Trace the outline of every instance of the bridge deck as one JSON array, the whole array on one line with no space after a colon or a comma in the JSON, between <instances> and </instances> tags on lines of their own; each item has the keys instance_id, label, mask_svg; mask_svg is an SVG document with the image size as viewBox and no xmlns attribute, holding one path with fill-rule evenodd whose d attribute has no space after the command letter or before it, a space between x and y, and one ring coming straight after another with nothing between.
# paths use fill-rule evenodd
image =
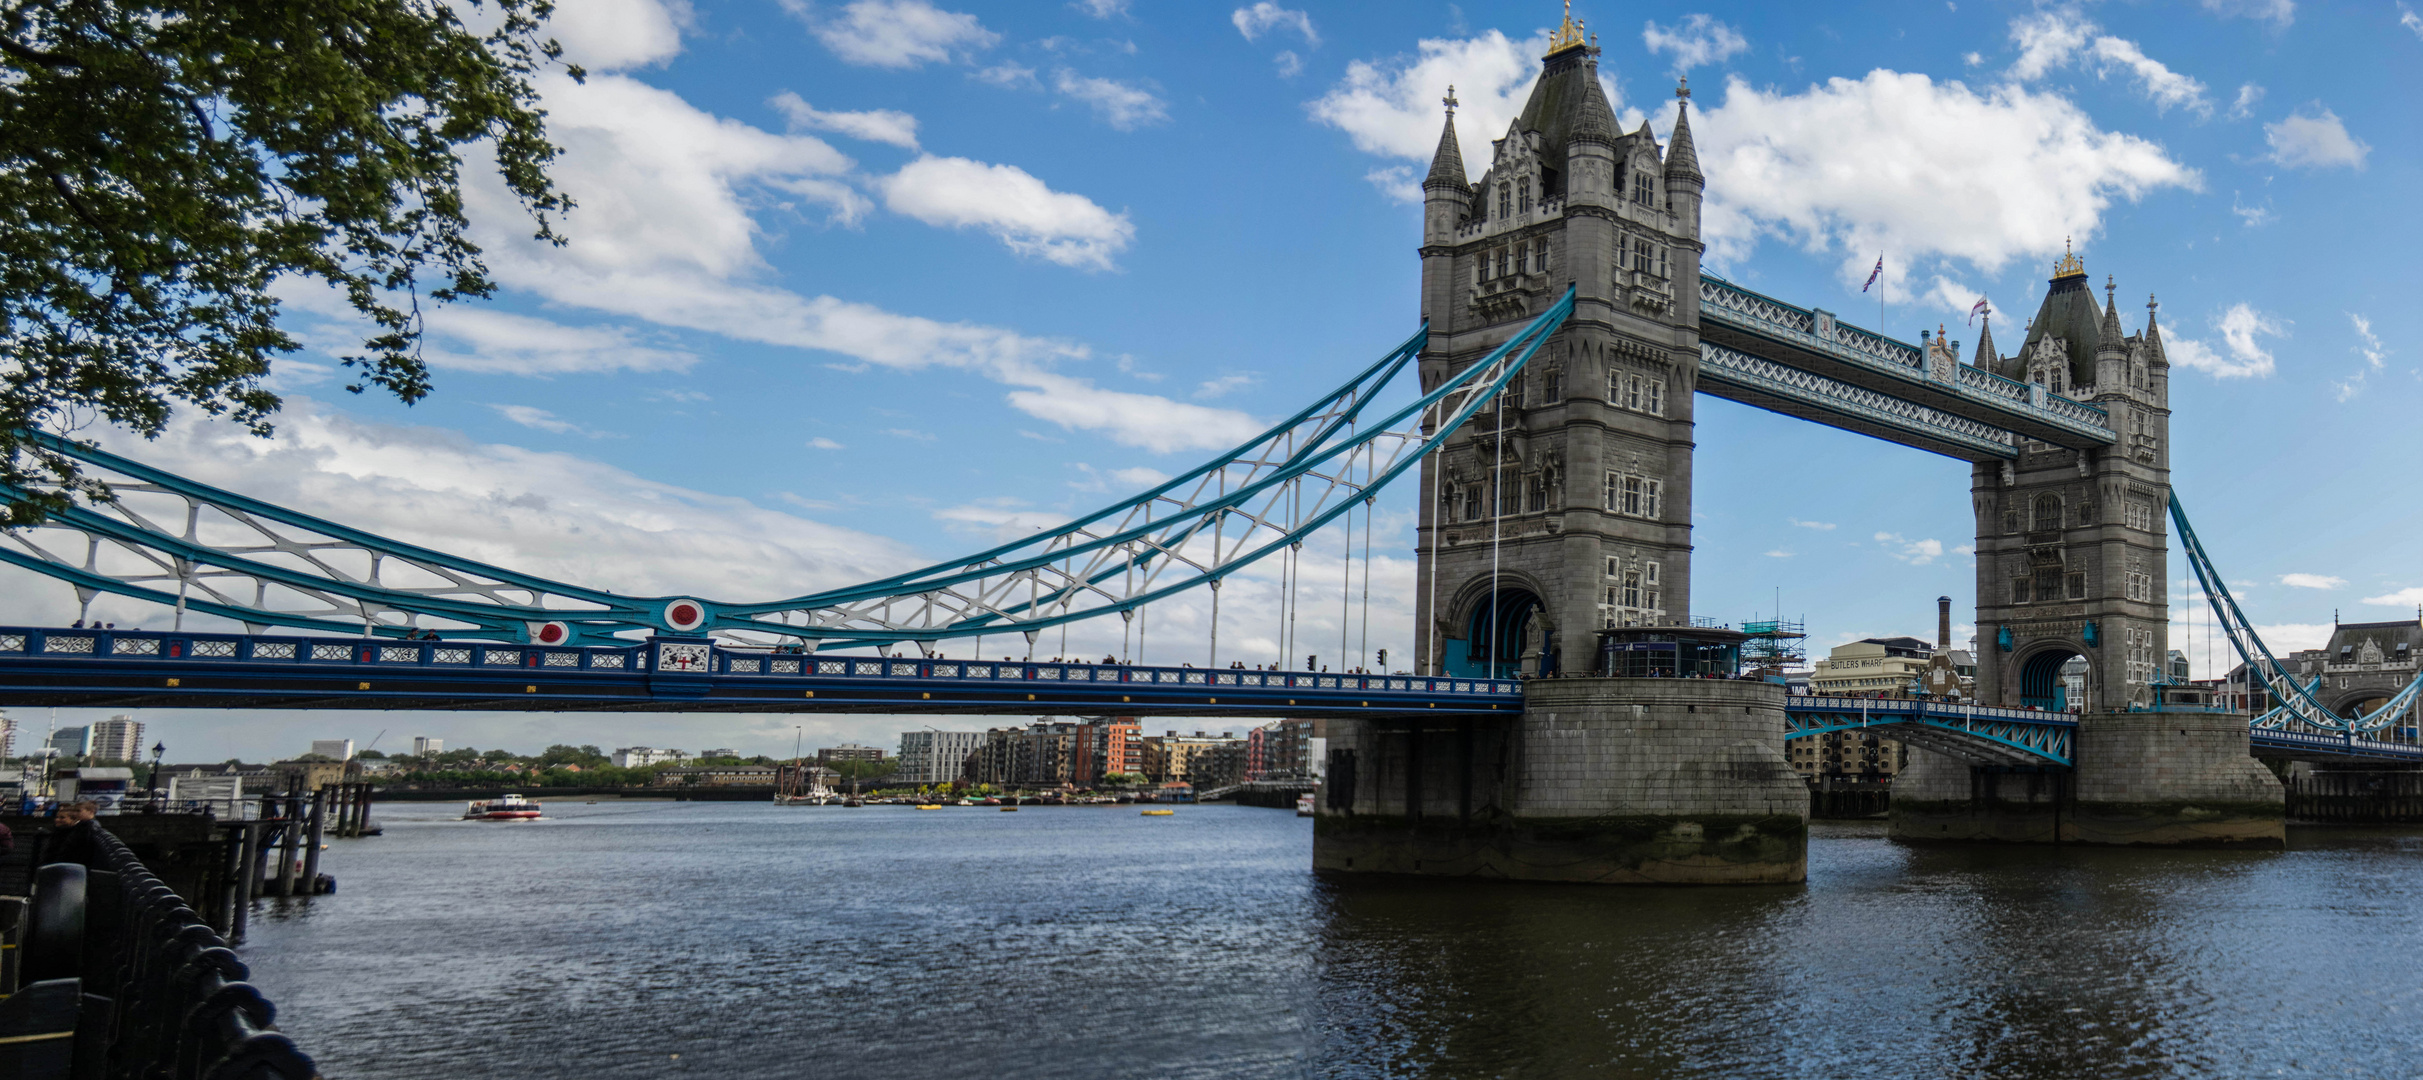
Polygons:
<instances>
[{"instance_id":1,"label":"bridge deck","mask_svg":"<svg viewBox=\"0 0 2423 1080\"><path fill-rule=\"evenodd\" d=\"M1072 663L962 660L788 653L691 640L658 639L626 647L546 647L475 642L0 627L0 705L36 706L563 711L958 713L1005 715L1062 712L1241 717L1396 716L1520 712L1520 684L1512 681Z\"/></svg>"}]
</instances>

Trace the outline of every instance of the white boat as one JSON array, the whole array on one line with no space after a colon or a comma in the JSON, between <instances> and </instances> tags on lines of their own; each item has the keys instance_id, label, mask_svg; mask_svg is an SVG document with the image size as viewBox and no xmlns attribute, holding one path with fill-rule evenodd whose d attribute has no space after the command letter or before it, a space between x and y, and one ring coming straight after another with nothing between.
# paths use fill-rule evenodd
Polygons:
<instances>
[{"instance_id":1,"label":"white boat","mask_svg":"<svg viewBox=\"0 0 2423 1080\"><path fill-rule=\"evenodd\" d=\"M1299 795L1296 805L1297 816L1304 817L1315 816L1315 795L1309 791Z\"/></svg>"},{"instance_id":2,"label":"white boat","mask_svg":"<svg viewBox=\"0 0 2423 1080\"><path fill-rule=\"evenodd\" d=\"M494 800L476 800L468 803L463 820L501 821L506 820L533 820L542 817L542 807L540 803L517 794L508 793Z\"/></svg>"}]
</instances>

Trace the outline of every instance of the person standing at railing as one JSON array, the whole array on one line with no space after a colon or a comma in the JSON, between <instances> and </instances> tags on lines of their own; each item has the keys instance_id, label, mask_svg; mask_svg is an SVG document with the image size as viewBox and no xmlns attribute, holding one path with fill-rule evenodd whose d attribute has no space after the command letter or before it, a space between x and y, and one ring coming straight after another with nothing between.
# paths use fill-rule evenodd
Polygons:
<instances>
[{"instance_id":1,"label":"person standing at railing","mask_svg":"<svg viewBox=\"0 0 2423 1080\"><path fill-rule=\"evenodd\" d=\"M73 863L93 868L105 866L105 854L96 836L99 827L93 824L99 805L89 799L59 806L53 820L53 828L43 836L38 860L40 864Z\"/></svg>"}]
</instances>

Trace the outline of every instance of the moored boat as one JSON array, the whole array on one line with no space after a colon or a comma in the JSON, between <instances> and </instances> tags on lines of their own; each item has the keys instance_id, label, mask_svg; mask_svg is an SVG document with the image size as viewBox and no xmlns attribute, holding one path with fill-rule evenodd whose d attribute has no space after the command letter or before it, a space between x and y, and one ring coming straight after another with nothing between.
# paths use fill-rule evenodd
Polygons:
<instances>
[{"instance_id":1,"label":"moored boat","mask_svg":"<svg viewBox=\"0 0 2423 1080\"><path fill-rule=\"evenodd\" d=\"M468 803L462 820L502 821L539 819L542 815L542 807L540 803L517 794L507 793L494 800L476 800Z\"/></svg>"},{"instance_id":2,"label":"moored boat","mask_svg":"<svg viewBox=\"0 0 2423 1080\"><path fill-rule=\"evenodd\" d=\"M1296 812L1298 817L1309 817L1315 815L1315 799L1312 793L1300 793L1296 805Z\"/></svg>"}]
</instances>

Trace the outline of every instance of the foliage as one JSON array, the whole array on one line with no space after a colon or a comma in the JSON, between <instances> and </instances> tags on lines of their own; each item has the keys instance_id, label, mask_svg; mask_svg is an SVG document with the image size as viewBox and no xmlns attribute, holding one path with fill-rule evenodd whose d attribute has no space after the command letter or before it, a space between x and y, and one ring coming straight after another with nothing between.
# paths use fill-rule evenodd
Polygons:
<instances>
[{"instance_id":1,"label":"foliage","mask_svg":"<svg viewBox=\"0 0 2423 1080\"><path fill-rule=\"evenodd\" d=\"M897 770L898 762L896 758L884 758L876 761L856 760L836 760L827 764L842 780L875 778L889 776Z\"/></svg>"},{"instance_id":2,"label":"foliage","mask_svg":"<svg viewBox=\"0 0 2423 1080\"><path fill-rule=\"evenodd\" d=\"M345 358L356 394L373 385L411 404L431 390L421 353L422 295L441 303L494 292L478 247L467 238L460 170L465 147L491 148L504 185L534 218L537 238L559 243L552 221L573 205L545 173L558 151L548 140L532 76L561 58L556 42L538 37L552 0L0 0L0 485L23 493L0 524L26 525L108 489L29 437L30 430L66 435L98 419L156 438L180 403L267 435L281 399L266 386L272 359L299 346L277 323L279 289L332 287L373 326L358 352ZM494 25L467 29L462 13Z\"/></svg>"}]
</instances>

